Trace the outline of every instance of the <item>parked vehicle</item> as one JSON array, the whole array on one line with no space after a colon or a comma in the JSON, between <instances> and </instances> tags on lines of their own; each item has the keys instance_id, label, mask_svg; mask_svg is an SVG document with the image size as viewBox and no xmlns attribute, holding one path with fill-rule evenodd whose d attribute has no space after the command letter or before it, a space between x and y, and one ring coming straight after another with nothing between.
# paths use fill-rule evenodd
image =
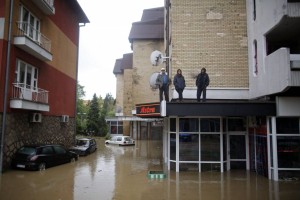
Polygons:
<instances>
[{"instance_id":1,"label":"parked vehicle","mask_svg":"<svg viewBox=\"0 0 300 200\"><path fill-rule=\"evenodd\" d=\"M74 152L68 150L63 147L64 146L58 145L28 145L21 147L15 154L11 163L12 168L24 169L33 170L44 170L47 168L74 161L78 160L78 155Z\"/></svg>"},{"instance_id":2,"label":"parked vehicle","mask_svg":"<svg viewBox=\"0 0 300 200\"><path fill-rule=\"evenodd\" d=\"M89 138L79 138L75 140L77 141L76 142L74 147L73 145L70 149L70 150L75 152L79 155L81 156L85 156L92 153L96 151L97 147L97 145L95 139Z\"/></svg>"},{"instance_id":3,"label":"parked vehicle","mask_svg":"<svg viewBox=\"0 0 300 200\"><path fill-rule=\"evenodd\" d=\"M129 136L113 136L110 140L106 140L105 143L106 144L116 144L120 146L126 146L135 145L135 140L134 140Z\"/></svg>"}]
</instances>

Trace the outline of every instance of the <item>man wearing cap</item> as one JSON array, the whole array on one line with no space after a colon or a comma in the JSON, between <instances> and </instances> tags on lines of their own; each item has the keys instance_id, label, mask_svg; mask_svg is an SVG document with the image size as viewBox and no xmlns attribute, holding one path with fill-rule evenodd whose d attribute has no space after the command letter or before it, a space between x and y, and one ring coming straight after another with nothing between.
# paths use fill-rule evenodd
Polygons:
<instances>
[{"instance_id":1,"label":"man wearing cap","mask_svg":"<svg viewBox=\"0 0 300 200\"><path fill-rule=\"evenodd\" d=\"M169 99L169 85L171 84L171 80L168 76L166 71L165 68L162 68L160 73L157 77L156 81L156 85L158 85L159 89L159 91L160 103L163 99L163 94L164 92L165 99L168 103Z\"/></svg>"}]
</instances>

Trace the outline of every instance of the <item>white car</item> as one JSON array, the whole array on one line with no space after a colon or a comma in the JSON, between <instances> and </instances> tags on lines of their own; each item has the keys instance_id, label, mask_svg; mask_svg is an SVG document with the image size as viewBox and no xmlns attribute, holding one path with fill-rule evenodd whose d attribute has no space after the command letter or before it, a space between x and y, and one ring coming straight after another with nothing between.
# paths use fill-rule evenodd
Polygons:
<instances>
[{"instance_id":1,"label":"white car","mask_svg":"<svg viewBox=\"0 0 300 200\"><path fill-rule=\"evenodd\" d=\"M106 140L105 143L106 144L116 144L120 146L126 146L135 145L135 140L134 140L129 136L113 136L110 140Z\"/></svg>"}]
</instances>

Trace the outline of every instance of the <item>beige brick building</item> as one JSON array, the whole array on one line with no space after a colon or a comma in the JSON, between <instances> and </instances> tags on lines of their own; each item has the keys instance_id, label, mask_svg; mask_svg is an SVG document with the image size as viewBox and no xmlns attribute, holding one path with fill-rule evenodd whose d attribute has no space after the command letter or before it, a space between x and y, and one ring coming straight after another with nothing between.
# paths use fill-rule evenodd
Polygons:
<instances>
[{"instance_id":1,"label":"beige brick building","mask_svg":"<svg viewBox=\"0 0 300 200\"><path fill-rule=\"evenodd\" d=\"M164 8L154 8L152 9L144 9L141 21L133 23L129 36L129 41L132 47L133 53L124 54L122 58L116 60L114 70L117 80L116 103L116 114L120 121L122 121L124 135L131 135L135 133L135 138L149 139L152 132L157 128L153 128L150 122L154 121L151 119L147 120L139 119L134 116L135 108L136 104L139 104L159 101L159 97L158 90L151 87L150 80L151 75L160 71L161 66L152 66L150 59L151 53L156 50L164 51L164 33L163 29L164 25Z\"/></svg>"},{"instance_id":2,"label":"beige brick building","mask_svg":"<svg viewBox=\"0 0 300 200\"><path fill-rule=\"evenodd\" d=\"M213 93L208 91L208 98L224 98L222 94L223 90L248 89L248 68L247 45L246 1L218 1L204 0L200 2L197 0L172 0L169 12L169 22L168 26L169 32L169 48L171 60L170 65L172 76L176 74L177 69L181 68L185 77L187 86L191 90L195 89L195 80L202 67L206 68L210 78L210 85L208 89L213 91L215 95L211 96ZM196 98L196 94L192 91L186 90L185 98Z\"/></svg>"}]
</instances>

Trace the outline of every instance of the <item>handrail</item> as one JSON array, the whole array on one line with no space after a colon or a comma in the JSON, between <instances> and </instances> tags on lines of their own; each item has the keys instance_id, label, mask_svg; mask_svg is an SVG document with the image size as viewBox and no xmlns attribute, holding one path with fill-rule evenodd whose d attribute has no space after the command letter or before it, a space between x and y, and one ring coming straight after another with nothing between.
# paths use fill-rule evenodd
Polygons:
<instances>
[{"instance_id":1,"label":"handrail","mask_svg":"<svg viewBox=\"0 0 300 200\"><path fill-rule=\"evenodd\" d=\"M39 88L34 88L31 86L27 85L23 83L13 83L11 100L12 99L18 99L25 100L42 103L48 104L48 99L49 91Z\"/></svg>"},{"instance_id":2,"label":"handrail","mask_svg":"<svg viewBox=\"0 0 300 200\"><path fill-rule=\"evenodd\" d=\"M26 22L18 21L17 24L18 29L17 36L25 36L27 37L49 52L51 52L51 40L49 39L45 36L38 30L35 29L30 23Z\"/></svg>"}]
</instances>

